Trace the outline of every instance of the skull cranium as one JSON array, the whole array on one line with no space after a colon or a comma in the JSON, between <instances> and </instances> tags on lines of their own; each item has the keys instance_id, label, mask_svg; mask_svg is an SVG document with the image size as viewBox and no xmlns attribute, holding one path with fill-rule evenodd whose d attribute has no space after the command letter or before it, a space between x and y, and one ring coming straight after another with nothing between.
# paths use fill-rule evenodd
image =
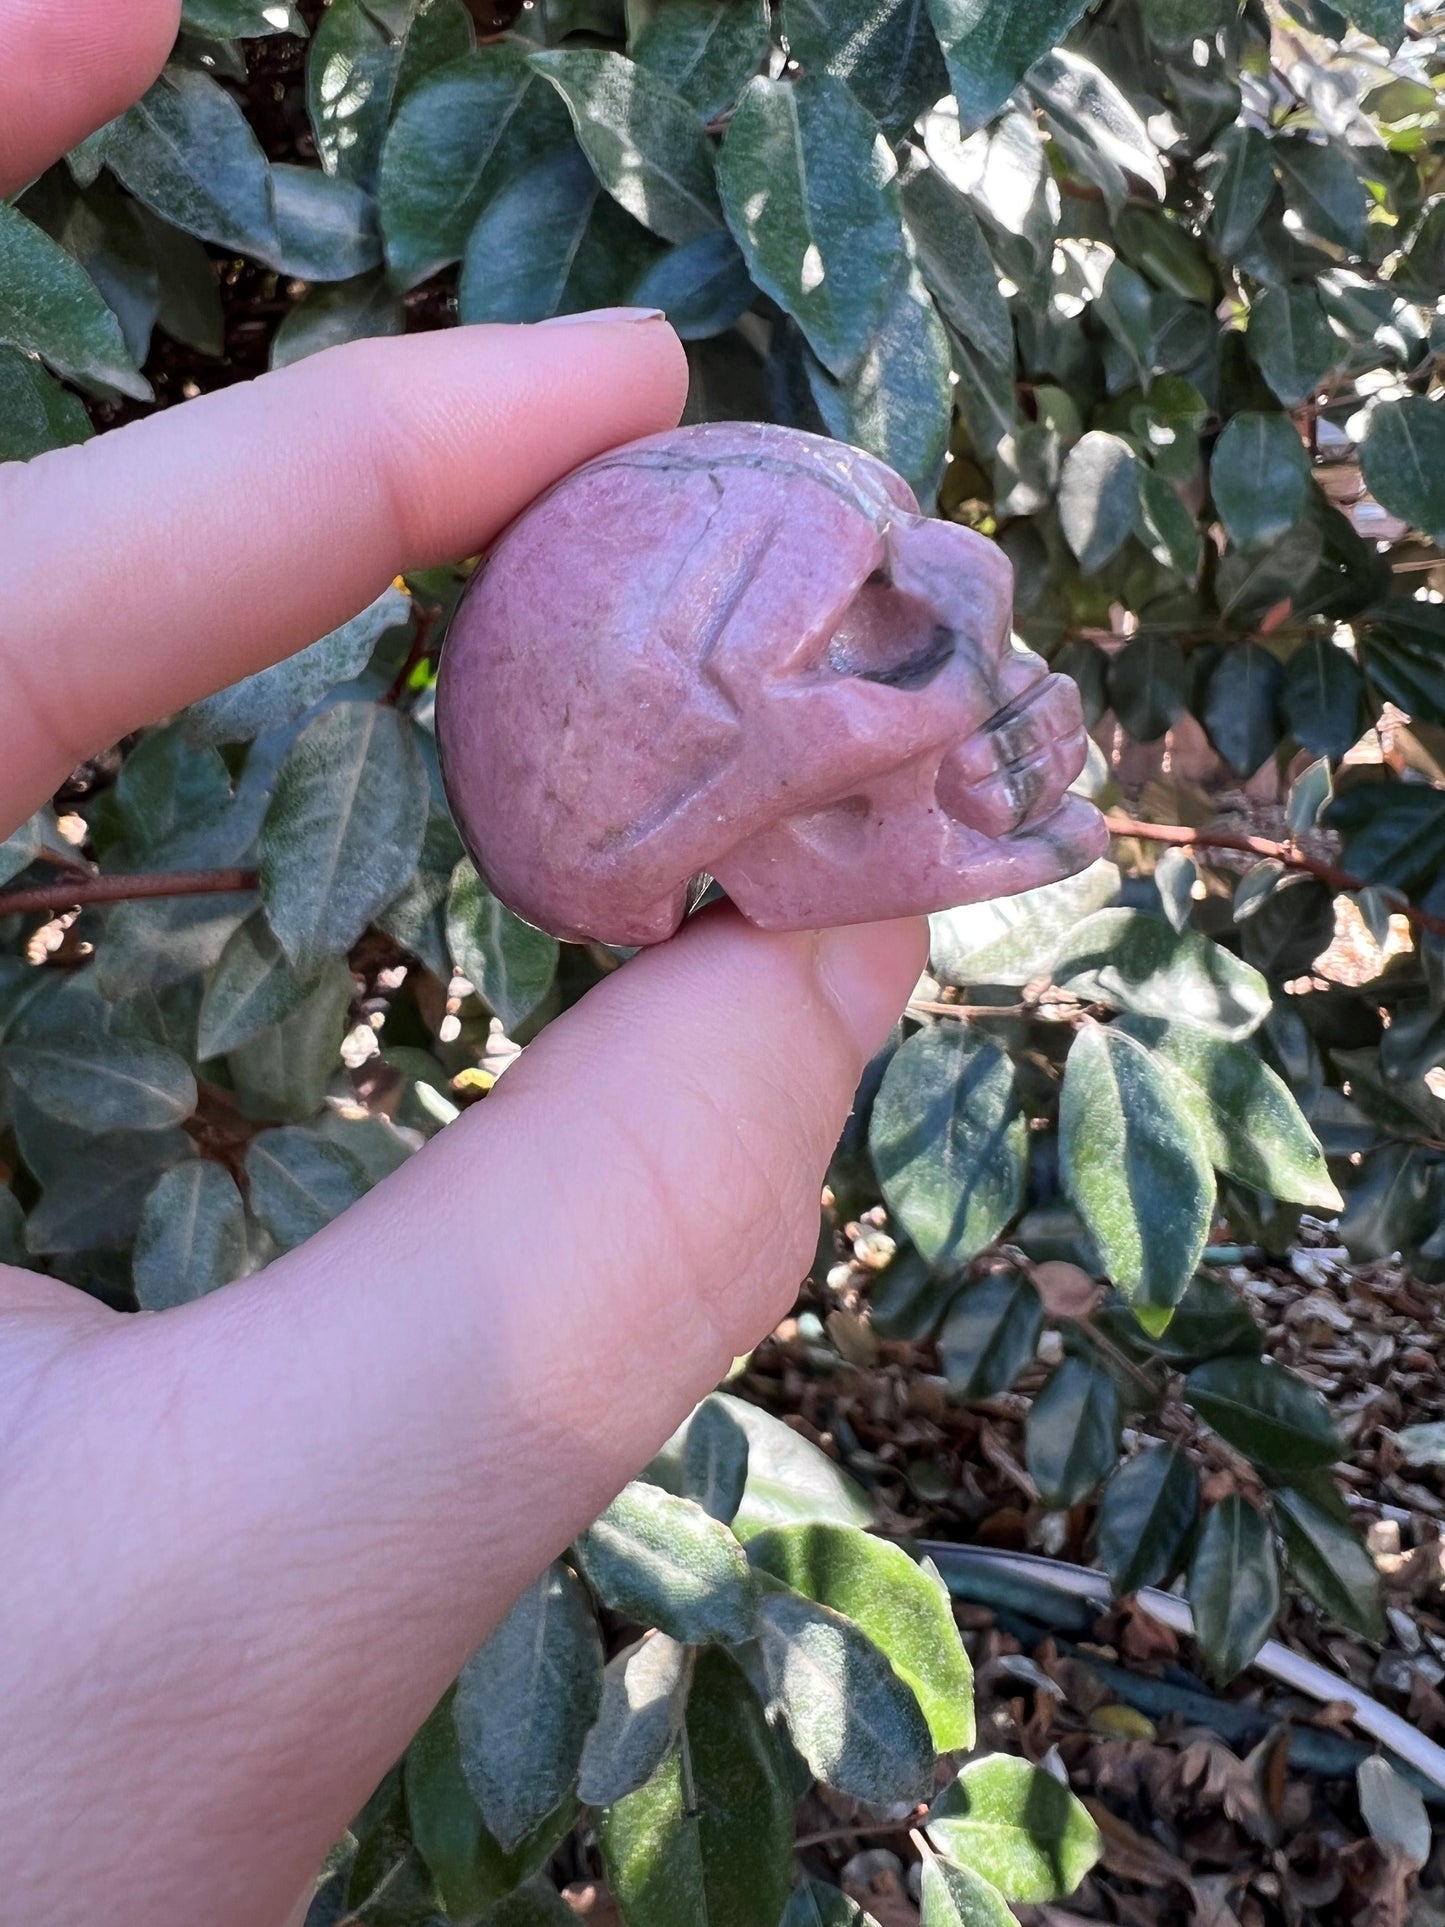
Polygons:
<instances>
[{"instance_id":1,"label":"skull cranium","mask_svg":"<svg viewBox=\"0 0 1445 1927\"><path fill-rule=\"evenodd\" d=\"M458 610L443 656L437 727L448 792L463 835L495 894L525 918L559 936L634 946L663 940L679 926L696 875L712 874L746 916L767 929L805 928L901 916L1019 892L1083 868L1107 842L1098 812L1066 791L1085 761L1085 734L1076 688L1010 639L1012 572L1001 551L971 531L922 516L910 489L880 462L843 445L787 429L743 423L689 427L603 455L561 482L501 536Z\"/></svg>"}]
</instances>

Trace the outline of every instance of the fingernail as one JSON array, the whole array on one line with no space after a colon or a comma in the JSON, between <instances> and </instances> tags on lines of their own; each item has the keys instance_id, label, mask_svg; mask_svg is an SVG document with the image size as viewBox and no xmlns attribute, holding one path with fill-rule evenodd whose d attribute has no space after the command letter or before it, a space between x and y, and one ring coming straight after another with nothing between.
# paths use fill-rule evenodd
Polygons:
<instances>
[{"instance_id":1,"label":"fingernail","mask_svg":"<svg viewBox=\"0 0 1445 1927\"><path fill-rule=\"evenodd\" d=\"M656 308L614 307L555 316L535 325L541 328L588 324L642 323L665 319L665 312Z\"/></svg>"},{"instance_id":2,"label":"fingernail","mask_svg":"<svg viewBox=\"0 0 1445 1927\"><path fill-rule=\"evenodd\" d=\"M851 1031L865 1059L872 1057L888 1037L926 965L928 952L928 927L924 919L909 919L827 930L818 934L815 967L820 985Z\"/></svg>"}]
</instances>

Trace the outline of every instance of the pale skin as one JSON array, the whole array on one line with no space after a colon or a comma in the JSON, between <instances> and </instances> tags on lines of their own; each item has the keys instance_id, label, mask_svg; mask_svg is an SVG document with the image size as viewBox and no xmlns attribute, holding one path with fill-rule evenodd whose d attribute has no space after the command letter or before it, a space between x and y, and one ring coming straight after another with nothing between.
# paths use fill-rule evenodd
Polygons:
<instances>
[{"instance_id":1,"label":"pale skin","mask_svg":"<svg viewBox=\"0 0 1445 1927\"><path fill-rule=\"evenodd\" d=\"M765 936L724 912L629 965L544 1034L492 1095L325 1233L258 1276L172 1314L124 1317L43 1276L0 1267L0 1707L0 1840L7 1918L129 1927L276 1927L296 1905L323 1854L515 1594L608 1502L727 1367L785 1311L814 1246L819 1181L865 1060L886 1035L923 963L926 933L914 922L815 935ZM549 482L610 445L673 425L686 391L683 355L667 324L623 319L544 329L476 329L347 347L0 475L0 831L25 820L79 761L137 727L302 647L368 603L395 573L473 553ZM0 193L11 193L148 86L175 36L179 0L0 0Z\"/></svg>"}]
</instances>

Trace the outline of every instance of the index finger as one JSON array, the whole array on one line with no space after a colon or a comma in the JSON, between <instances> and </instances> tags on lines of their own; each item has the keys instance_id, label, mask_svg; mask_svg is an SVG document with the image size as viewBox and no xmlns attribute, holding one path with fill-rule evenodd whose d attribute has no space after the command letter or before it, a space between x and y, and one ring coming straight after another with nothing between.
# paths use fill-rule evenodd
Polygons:
<instances>
[{"instance_id":1,"label":"index finger","mask_svg":"<svg viewBox=\"0 0 1445 1927\"><path fill-rule=\"evenodd\" d=\"M687 389L682 345L662 318L626 310L529 327L477 327L338 347L248 384L212 394L78 446L0 468L0 561L8 591L0 616L0 824L13 825L36 809L78 763L130 730L301 649L367 605L397 573L472 554L555 479L613 445L675 424Z\"/></svg>"}]
</instances>

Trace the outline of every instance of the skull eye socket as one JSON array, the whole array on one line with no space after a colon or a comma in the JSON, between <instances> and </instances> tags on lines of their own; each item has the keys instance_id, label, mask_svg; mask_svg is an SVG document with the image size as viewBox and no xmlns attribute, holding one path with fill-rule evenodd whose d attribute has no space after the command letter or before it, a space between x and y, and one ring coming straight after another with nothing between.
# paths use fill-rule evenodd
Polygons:
<instances>
[{"instance_id":1,"label":"skull eye socket","mask_svg":"<svg viewBox=\"0 0 1445 1927\"><path fill-rule=\"evenodd\" d=\"M960 637L939 619L933 604L895 587L881 569L868 578L845 612L829 643L826 660L833 671L905 690L921 689L931 682L956 653Z\"/></svg>"}]
</instances>

